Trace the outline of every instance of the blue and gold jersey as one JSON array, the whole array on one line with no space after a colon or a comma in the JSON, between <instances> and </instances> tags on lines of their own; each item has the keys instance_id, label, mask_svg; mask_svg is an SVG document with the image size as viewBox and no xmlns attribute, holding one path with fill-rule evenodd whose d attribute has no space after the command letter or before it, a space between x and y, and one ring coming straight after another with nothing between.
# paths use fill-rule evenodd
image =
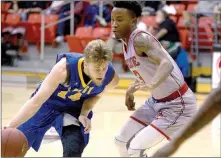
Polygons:
<instances>
[{"instance_id":1,"label":"blue and gold jersey","mask_svg":"<svg viewBox=\"0 0 221 158\"><path fill-rule=\"evenodd\" d=\"M111 63L108 64L108 69L105 76L103 83L99 86L95 85L92 81L85 83L83 76L82 64L83 64L84 59L82 54L72 53L64 53L57 56L57 62L61 60L64 57L66 57L67 63L67 69L69 73L69 79L68 84L60 84L54 92L46 102L48 107L57 110L68 113L72 115L77 118L78 118L79 115L84 101L89 98L95 96L99 94L104 90L105 86L109 84L113 77L115 72Z\"/></svg>"}]
</instances>

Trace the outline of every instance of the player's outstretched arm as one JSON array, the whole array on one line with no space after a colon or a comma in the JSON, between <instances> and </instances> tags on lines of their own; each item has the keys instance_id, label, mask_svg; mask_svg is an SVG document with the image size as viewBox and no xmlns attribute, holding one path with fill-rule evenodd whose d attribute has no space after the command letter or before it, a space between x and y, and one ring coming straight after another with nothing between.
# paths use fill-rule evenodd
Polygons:
<instances>
[{"instance_id":1,"label":"player's outstretched arm","mask_svg":"<svg viewBox=\"0 0 221 158\"><path fill-rule=\"evenodd\" d=\"M162 47L160 43L150 35L145 33L139 33L135 38L134 42L134 46L137 54L141 56L144 54L153 62L157 64L159 66L155 74L152 79L151 83L147 83L149 84L149 88L153 89L157 87L168 78L172 71L174 67L169 58L167 54L167 53L163 52L165 51Z\"/></svg>"},{"instance_id":2,"label":"player's outstretched arm","mask_svg":"<svg viewBox=\"0 0 221 158\"><path fill-rule=\"evenodd\" d=\"M220 113L221 109L221 84L219 87L212 92L211 93L207 98L200 109L195 116L188 124L188 125L183 128L172 140L172 141L162 148L157 151L153 156L156 157L164 157L169 156L175 152L183 142L193 135L198 131L201 129L211 121Z\"/></svg>"},{"instance_id":3,"label":"player's outstretched arm","mask_svg":"<svg viewBox=\"0 0 221 158\"><path fill-rule=\"evenodd\" d=\"M44 80L41 85L37 93L25 103L19 111L9 123L7 126L8 127L16 128L17 127L28 120L29 119L39 110L41 106L52 94L55 91L59 84L65 82L66 77L67 75L66 64L66 60L67 59L63 58L53 67L51 71Z\"/></svg>"},{"instance_id":4,"label":"player's outstretched arm","mask_svg":"<svg viewBox=\"0 0 221 158\"><path fill-rule=\"evenodd\" d=\"M118 75L115 70L114 76L110 83L106 86L104 92L101 93L101 94L95 96L88 99L84 101L81 111L79 118L79 120L83 125L85 128L85 133L89 133L89 132L91 128L91 122L87 117L92 109L93 109L95 105L99 100L101 97L103 93L109 89L113 89L114 88L118 85L119 79Z\"/></svg>"}]
</instances>

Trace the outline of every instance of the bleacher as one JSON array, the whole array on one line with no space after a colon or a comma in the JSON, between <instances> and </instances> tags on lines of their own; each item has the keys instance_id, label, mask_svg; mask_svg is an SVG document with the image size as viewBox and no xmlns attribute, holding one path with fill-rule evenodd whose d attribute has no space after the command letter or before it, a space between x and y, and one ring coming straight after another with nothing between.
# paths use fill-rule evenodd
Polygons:
<instances>
[{"instance_id":1,"label":"bleacher","mask_svg":"<svg viewBox=\"0 0 221 158\"><path fill-rule=\"evenodd\" d=\"M12 14L6 13L12 2L1 2L2 7L1 14L1 26L2 24L1 30L8 26L16 27L21 26L25 27L26 29L25 39L30 43L35 43L39 49L40 38L41 14L30 14L28 18L27 22L21 22L20 16L16 14ZM96 38L101 38L105 40L109 37L111 33L110 24L109 24L104 28L98 24L93 28L83 28L83 23L77 27L76 32L74 36L67 36L67 40L70 51L81 50L82 53L82 49L87 43L87 42ZM183 25L183 20L182 15L183 11L193 11L193 10L197 3L197 1L188 1L181 4L169 4L173 5L177 12L176 15L170 15L170 17L177 25L180 35L183 48L190 50L190 44L192 40L194 40L195 36L190 36L191 28L188 28ZM214 30L212 25L213 23L213 18L203 17L199 19L199 45L200 48L206 46L212 46L214 38L213 34ZM45 42L50 44L54 47L54 41L56 37L56 25L55 25L45 29ZM144 22L147 26L156 26L155 16L143 16L140 21ZM46 24L52 23L58 20L58 15L53 14L51 15L45 15L45 20ZM73 42L80 43L82 48L75 48L69 44ZM202 39L206 39L207 37L210 41L202 42L200 40ZM87 30L92 30L89 32L83 32ZM82 17L84 17L84 13L82 13ZM209 49L211 52L212 50L210 47ZM220 27L219 32L220 34Z\"/></svg>"},{"instance_id":2,"label":"bleacher","mask_svg":"<svg viewBox=\"0 0 221 158\"><path fill-rule=\"evenodd\" d=\"M215 27L213 18L207 17L201 17L198 19L198 25L195 25L196 20L194 18L192 27L184 27L182 13L186 11L192 12L199 1L195 1L185 1L179 4L169 4L173 5L177 13L174 15L170 15L170 18L177 24L178 32L179 30L182 46L184 48L185 48L192 58L192 60L197 60L197 56L201 53L213 53L213 44L216 42L221 43L221 41L217 41L216 34L221 35L221 26ZM7 12L13 2L1 2L1 27L1 31L5 28L9 26L14 27L25 27L26 31L24 38L24 44L21 48L21 53L25 54L29 52L28 50L30 45L35 44L38 53L40 54L41 30L41 14L30 14L27 21L23 22L18 14L12 14ZM80 24L76 25L76 30L74 35L65 35L65 41L67 44L69 52L77 52L82 53L85 46L92 40L100 38L105 41L111 36L111 26L109 22L106 27L102 27L98 22L94 27L84 27L83 24L84 18L83 18ZM45 43L50 44L50 47L54 48L55 46L56 31L57 25L53 25L45 29ZM156 26L155 16L142 16L141 21L145 23L148 26ZM58 15L54 14L46 14L45 17L45 25L58 21ZM127 66L125 62L122 54L114 54L113 59L118 60L122 63L122 69L127 71ZM82 12L80 17L84 17L86 12ZM86 1L84 5L87 6L87 2ZM2 38L8 38L6 36Z\"/></svg>"}]
</instances>

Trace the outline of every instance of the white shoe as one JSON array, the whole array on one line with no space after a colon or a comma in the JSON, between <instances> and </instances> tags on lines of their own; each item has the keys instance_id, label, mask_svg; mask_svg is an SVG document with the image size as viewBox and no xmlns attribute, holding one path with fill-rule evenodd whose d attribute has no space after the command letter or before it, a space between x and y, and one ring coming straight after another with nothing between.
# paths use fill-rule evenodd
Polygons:
<instances>
[{"instance_id":1,"label":"white shoe","mask_svg":"<svg viewBox=\"0 0 221 158\"><path fill-rule=\"evenodd\" d=\"M62 43L64 41L64 37L62 36L57 36L55 40L57 43Z\"/></svg>"}]
</instances>

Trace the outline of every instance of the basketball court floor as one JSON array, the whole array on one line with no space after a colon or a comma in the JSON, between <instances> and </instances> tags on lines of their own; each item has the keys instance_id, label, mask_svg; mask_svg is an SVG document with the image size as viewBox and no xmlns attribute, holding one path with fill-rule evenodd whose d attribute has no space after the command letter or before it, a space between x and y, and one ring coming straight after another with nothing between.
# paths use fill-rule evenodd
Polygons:
<instances>
[{"instance_id":1,"label":"basketball court floor","mask_svg":"<svg viewBox=\"0 0 221 158\"><path fill-rule=\"evenodd\" d=\"M123 124L131 114L126 108L124 104L124 99L125 90L112 90L103 97L97 104L94 111L94 117L92 121L92 129L90 143L86 148L83 154L84 157L117 157L119 156L114 144L114 137ZM214 121L208 125L202 130L195 135L184 143L181 147L173 156L180 157L190 157L194 156L211 157L220 157L220 120L218 117L218 121ZM25 102L29 97L35 88L27 86L21 86L9 84L2 84L2 126L6 125L7 123ZM29 157L61 157L63 152L60 140L48 139L43 140L43 141L39 152L36 152L32 149L29 150L26 156ZM143 104L145 100L149 95L148 93L138 92L135 98L136 104L136 108ZM166 139L165 141L159 145L154 147L147 152L150 157L159 147L166 143ZM199 108L201 103L204 101L207 95L197 95L198 107Z\"/></svg>"}]
</instances>

